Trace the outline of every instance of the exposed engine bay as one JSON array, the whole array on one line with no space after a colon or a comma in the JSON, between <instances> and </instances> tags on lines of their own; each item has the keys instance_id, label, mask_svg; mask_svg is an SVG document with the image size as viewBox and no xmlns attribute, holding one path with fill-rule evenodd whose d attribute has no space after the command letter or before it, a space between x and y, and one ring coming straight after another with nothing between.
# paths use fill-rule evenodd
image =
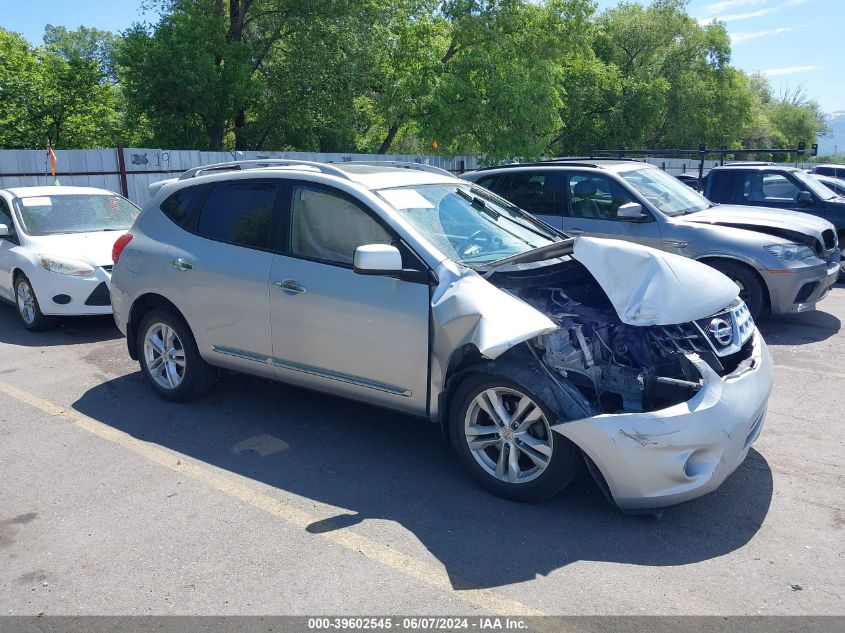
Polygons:
<instances>
[{"instance_id":1,"label":"exposed engine bay","mask_svg":"<svg viewBox=\"0 0 845 633\"><path fill-rule=\"evenodd\" d=\"M645 326L627 325L621 321L609 299L592 275L577 262L571 260L557 265L507 272L498 272L488 280L495 285L513 294L549 317L560 329L536 337L528 343L534 355L557 380L563 378L575 385L598 410L604 413L640 412L657 410L691 399L702 386L701 375L686 355L697 354L720 375L731 373L750 355L754 325L743 302L738 301L718 313L693 322L675 325Z\"/></svg>"}]
</instances>

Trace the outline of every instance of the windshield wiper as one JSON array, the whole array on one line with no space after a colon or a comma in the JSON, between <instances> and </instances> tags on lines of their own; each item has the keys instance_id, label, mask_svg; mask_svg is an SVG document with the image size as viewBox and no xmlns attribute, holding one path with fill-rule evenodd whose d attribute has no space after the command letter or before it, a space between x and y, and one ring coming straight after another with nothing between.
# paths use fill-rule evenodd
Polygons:
<instances>
[{"instance_id":1,"label":"windshield wiper","mask_svg":"<svg viewBox=\"0 0 845 633\"><path fill-rule=\"evenodd\" d=\"M465 191L459 188L457 190L457 194L471 203L473 207L489 216L495 220L497 220L502 216L499 212L487 206L484 200Z\"/></svg>"}]
</instances>

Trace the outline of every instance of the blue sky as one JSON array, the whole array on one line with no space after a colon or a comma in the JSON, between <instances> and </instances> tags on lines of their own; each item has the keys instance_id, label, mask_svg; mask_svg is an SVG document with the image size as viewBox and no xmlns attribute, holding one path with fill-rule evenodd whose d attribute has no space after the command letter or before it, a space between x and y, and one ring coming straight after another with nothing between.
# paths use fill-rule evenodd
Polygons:
<instances>
[{"instance_id":1,"label":"blue sky","mask_svg":"<svg viewBox=\"0 0 845 633\"><path fill-rule=\"evenodd\" d=\"M819 101L826 112L845 111L845 80L842 73L843 47L838 38L845 37L845 0L692 0L689 4L689 13L701 20L719 19L724 21L733 40L733 64L748 71L760 70L767 75L777 91L804 86L809 96ZM30 0L23 5L19 0L0 0L0 27L21 33L33 43L41 43L45 24L50 23L74 28L83 25L120 32L142 16L139 0ZM597 0L601 9L617 5L617 0Z\"/></svg>"}]
</instances>

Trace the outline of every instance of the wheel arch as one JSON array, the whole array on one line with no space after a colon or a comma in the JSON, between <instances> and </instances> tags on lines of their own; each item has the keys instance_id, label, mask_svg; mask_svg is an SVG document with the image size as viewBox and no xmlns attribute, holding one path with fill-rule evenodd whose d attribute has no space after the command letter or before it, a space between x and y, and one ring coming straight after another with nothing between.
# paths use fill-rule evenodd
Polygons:
<instances>
[{"instance_id":1,"label":"wheel arch","mask_svg":"<svg viewBox=\"0 0 845 633\"><path fill-rule=\"evenodd\" d=\"M734 264L742 267L751 272L760 283L763 290L764 309L771 309L771 291L767 282L754 265L743 259L727 255L712 255L699 258L695 260L710 266L717 262L722 262Z\"/></svg>"},{"instance_id":2,"label":"wheel arch","mask_svg":"<svg viewBox=\"0 0 845 633\"><path fill-rule=\"evenodd\" d=\"M138 360L138 351L137 344L138 328L140 323L146 314L155 309L159 309L163 308L171 311L184 321L187 325L187 321L182 313L174 303L162 295L157 293L147 293L140 296L134 301L130 310L127 326L127 346L130 357L134 360Z\"/></svg>"}]
</instances>

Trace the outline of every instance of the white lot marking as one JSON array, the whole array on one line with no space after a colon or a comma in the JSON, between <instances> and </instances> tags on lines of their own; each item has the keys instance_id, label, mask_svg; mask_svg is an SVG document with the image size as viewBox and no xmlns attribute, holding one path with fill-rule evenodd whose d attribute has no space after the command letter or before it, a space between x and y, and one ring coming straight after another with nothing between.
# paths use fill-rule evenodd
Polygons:
<instances>
[{"instance_id":1,"label":"white lot marking","mask_svg":"<svg viewBox=\"0 0 845 633\"><path fill-rule=\"evenodd\" d=\"M237 443L230 448L231 452L239 455L244 452L252 451L263 457L281 452L289 448L289 445L283 440L268 434L261 434L243 440Z\"/></svg>"},{"instance_id":2,"label":"white lot marking","mask_svg":"<svg viewBox=\"0 0 845 633\"><path fill-rule=\"evenodd\" d=\"M321 520L294 506L244 485L239 479L187 456L135 438L130 435L75 411L63 407L0 381L0 392L43 412L129 450L146 459L201 482L235 499L267 512L304 532L308 526ZM455 591L448 575L443 568L401 553L390 547L344 528L312 535L316 538L325 539L356 554L361 554L407 576L450 594L489 613L514 616L532 616L545 614L522 603L485 588Z\"/></svg>"}]
</instances>

